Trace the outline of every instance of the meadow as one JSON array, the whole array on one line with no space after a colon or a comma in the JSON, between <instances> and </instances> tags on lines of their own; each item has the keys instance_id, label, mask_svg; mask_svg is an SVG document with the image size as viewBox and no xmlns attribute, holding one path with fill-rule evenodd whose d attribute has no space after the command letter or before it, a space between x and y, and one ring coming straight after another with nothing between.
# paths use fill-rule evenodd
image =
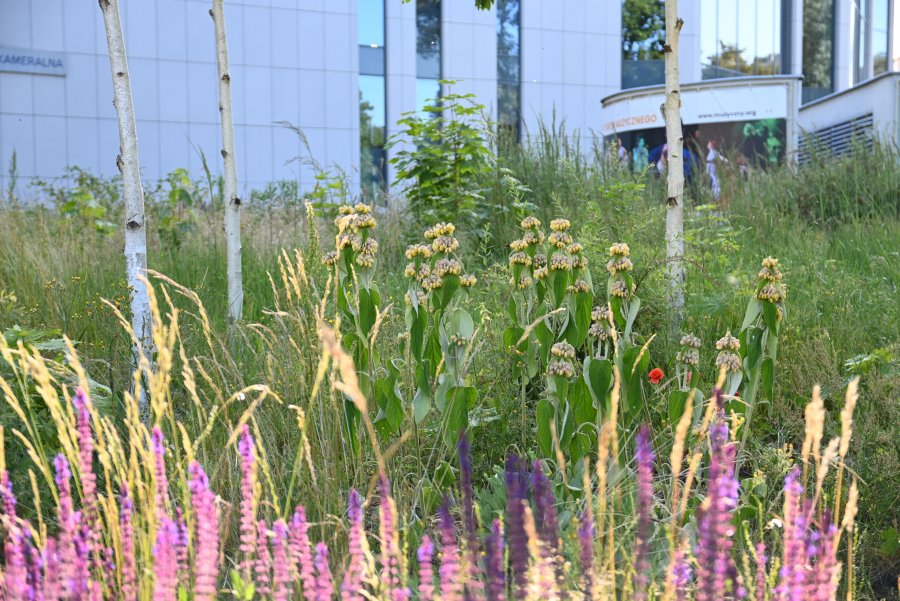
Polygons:
<instances>
[{"instance_id":1,"label":"meadow","mask_svg":"<svg viewBox=\"0 0 900 601\"><path fill-rule=\"evenodd\" d=\"M896 153L879 145L869 154L723 179L723 199L714 204L701 189L686 210L686 308L676 329L664 285L663 182L607 166L602 150L583 154L572 136L550 127L522 147L503 147L448 192L456 202L441 203L443 182L431 182L436 192L405 208L391 199L354 199L340 174L322 173L321 186L309 192L283 181L255 193L243 206L244 322L227 327L221 185L215 178L179 172L148 188L149 262L155 299L155 355L141 366L152 419L142 422L133 390L135 379L120 236L121 208L117 185L76 170L67 181L40 183L26 191L43 203L25 203L26 192L9 193L0 213L0 309L5 540L6 586L47 587L52 565L61 567L79 594L117 598L213 598L363 598L530 598L579 594L604 599L760 599L897 598L900 449L899 445L900 185Z\"/></svg>"}]
</instances>

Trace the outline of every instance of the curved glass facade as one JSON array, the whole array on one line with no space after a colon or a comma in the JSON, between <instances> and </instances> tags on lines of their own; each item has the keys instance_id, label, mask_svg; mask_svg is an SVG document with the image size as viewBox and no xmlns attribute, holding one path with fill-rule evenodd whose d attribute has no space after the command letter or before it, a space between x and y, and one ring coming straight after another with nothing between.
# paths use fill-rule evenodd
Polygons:
<instances>
[{"instance_id":1,"label":"curved glass facade","mask_svg":"<svg viewBox=\"0 0 900 601\"><path fill-rule=\"evenodd\" d=\"M665 78L663 44L665 37L665 13L663 0L622 0L622 57L621 88L625 89L653 85L664 84Z\"/></svg>"},{"instance_id":2,"label":"curved glass facade","mask_svg":"<svg viewBox=\"0 0 900 601\"><path fill-rule=\"evenodd\" d=\"M835 0L805 0L803 13L802 72L803 77L802 102L806 103L831 93L834 89L834 38Z\"/></svg>"}]
</instances>

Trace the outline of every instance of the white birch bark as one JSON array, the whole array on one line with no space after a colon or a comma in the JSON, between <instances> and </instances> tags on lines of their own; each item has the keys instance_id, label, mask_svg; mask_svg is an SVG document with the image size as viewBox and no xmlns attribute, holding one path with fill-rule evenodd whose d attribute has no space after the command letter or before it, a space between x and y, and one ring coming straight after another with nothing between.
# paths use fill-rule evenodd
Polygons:
<instances>
[{"instance_id":1,"label":"white birch bark","mask_svg":"<svg viewBox=\"0 0 900 601\"><path fill-rule=\"evenodd\" d=\"M679 79L678 58L679 35L684 21L677 17L677 0L665 0L665 16L666 42L664 47L665 57L665 101L663 106L668 152L667 183L667 204L665 232L667 267L667 285L674 316L673 326L678 327L684 306L684 286L685 274L683 262L684 246L683 223L684 180L683 161L683 137L680 111L681 103Z\"/></svg>"},{"instance_id":2,"label":"white birch bark","mask_svg":"<svg viewBox=\"0 0 900 601\"><path fill-rule=\"evenodd\" d=\"M152 359L152 321L149 296L145 281L147 265L146 227L144 209L144 194L141 181L135 118L126 51L119 13L118 0L99 0L106 32L114 94L114 105L117 113L120 148L117 165L122 177L125 206L125 224L124 233L127 282L131 289L132 329L139 344L135 351L135 365L140 367L142 356L149 363ZM146 398L142 389L138 396L142 414L146 412Z\"/></svg>"},{"instance_id":3,"label":"white birch bark","mask_svg":"<svg viewBox=\"0 0 900 601\"><path fill-rule=\"evenodd\" d=\"M228 317L231 323L242 319L243 292L242 284L241 243L240 223L241 219L241 201L237 192L237 175L234 146L234 132L230 78L223 4L223 0L212 0L212 7L210 11L214 23L217 64L219 84L219 108L221 115L222 141L222 153L224 164L224 180L225 214L224 224L226 244Z\"/></svg>"}]
</instances>

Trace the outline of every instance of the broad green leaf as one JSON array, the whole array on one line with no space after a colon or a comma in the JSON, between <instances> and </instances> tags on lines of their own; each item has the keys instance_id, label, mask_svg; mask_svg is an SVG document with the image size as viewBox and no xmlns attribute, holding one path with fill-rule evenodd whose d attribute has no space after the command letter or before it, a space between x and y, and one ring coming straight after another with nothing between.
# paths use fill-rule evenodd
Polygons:
<instances>
[{"instance_id":1,"label":"broad green leaf","mask_svg":"<svg viewBox=\"0 0 900 601\"><path fill-rule=\"evenodd\" d=\"M553 449L552 444L551 423L555 418L555 413L553 405L547 399L543 399L537 403L536 409L537 431L539 446L543 456L548 457L552 456Z\"/></svg>"},{"instance_id":2,"label":"broad green leaf","mask_svg":"<svg viewBox=\"0 0 900 601\"><path fill-rule=\"evenodd\" d=\"M469 339L473 336L475 327L473 318L468 312L461 308L456 308L447 315L448 334L457 336Z\"/></svg>"},{"instance_id":3,"label":"broad green leaf","mask_svg":"<svg viewBox=\"0 0 900 601\"><path fill-rule=\"evenodd\" d=\"M778 330L778 325L776 315L776 305L770 302L766 301L761 303L762 304L764 321L769 331L777 334Z\"/></svg>"},{"instance_id":4,"label":"broad green leaf","mask_svg":"<svg viewBox=\"0 0 900 601\"><path fill-rule=\"evenodd\" d=\"M524 332L523 328L516 326L510 326L505 329L503 333L503 341L504 349L511 353L514 351L514 348L522 336ZM527 338L518 348L518 350L523 351L528 345Z\"/></svg>"},{"instance_id":5,"label":"broad green leaf","mask_svg":"<svg viewBox=\"0 0 900 601\"><path fill-rule=\"evenodd\" d=\"M450 448L455 448L461 431L466 429L468 425L468 414L470 407L475 405L477 394L475 387L465 386L457 386L449 389L447 395L447 408L444 421L444 442Z\"/></svg>"},{"instance_id":6,"label":"broad green leaf","mask_svg":"<svg viewBox=\"0 0 900 601\"><path fill-rule=\"evenodd\" d=\"M593 399L595 405L600 411L601 418L608 416L611 410L610 400L610 385L612 381L612 363L607 359L600 360L595 358L587 357L584 362L583 377L588 385L589 391Z\"/></svg>"},{"instance_id":7,"label":"broad green leaf","mask_svg":"<svg viewBox=\"0 0 900 601\"><path fill-rule=\"evenodd\" d=\"M629 310L626 321L624 332L624 336L626 340L630 338L633 327L633 325L639 311L641 304L640 298L633 295L629 302Z\"/></svg>"},{"instance_id":8,"label":"broad green leaf","mask_svg":"<svg viewBox=\"0 0 900 601\"><path fill-rule=\"evenodd\" d=\"M743 322L741 328L742 331L751 326L757 319L762 309L760 301L756 298L752 298L748 304Z\"/></svg>"},{"instance_id":9,"label":"broad green leaf","mask_svg":"<svg viewBox=\"0 0 900 601\"><path fill-rule=\"evenodd\" d=\"M774 392L774 361L771 357L767 357L762 363L761 374L761 390L764 399L771 402L773 400Z\"/></svg>"},{"instance_id":10,"label":"broad green leaf","mask_svg":"<svg viewBox=\"0 0 900 601\"><path fill-rule=\"evenodd\" d=\"M359 326L363 337L368 338L376 319L376 307L375 300L368 290L362 287L359 291Z\"/></svg>"},{"instance_id":11,"label":"broad green leaf","mask_svg":"<svg viewBox=\"0 0 900 601\"><path fill-rule=\"evenodd\" d=\"M674 390L670 393L668 407L669 423L674 430L681 418L685 408L687 399L690 393L688 391Z\"/></svg>"}]
</instances>

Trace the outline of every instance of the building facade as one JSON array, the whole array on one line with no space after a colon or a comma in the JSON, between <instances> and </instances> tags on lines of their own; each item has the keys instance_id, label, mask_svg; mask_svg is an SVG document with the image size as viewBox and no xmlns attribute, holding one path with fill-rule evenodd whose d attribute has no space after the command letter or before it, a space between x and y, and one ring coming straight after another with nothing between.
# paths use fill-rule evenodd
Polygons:
<instances>
[{"instance_id":1,"label":"building facade","mask_svg":"<svg viewBox=\"0 0 900 601\"><path fill-rule=\"evenodd\" d=\"M625 89L658 84L662 75L659 31L641 39L628 38L629 0L497 0L490 11L477 11L472 0L225 0L231 68L239 184L245 193L279 179L299 180L302 190L313 188L317 171L344 172L356 189L377 189L392 180L385 141L397 132L396 121L442 93L438 80L458 80L453 91L474 93L494 119L526 136L541 122L559 121L589 143L610 120L601 100ZM96 2L67 0L0 0L0 185L9 186L8 168L15 152L19 194L27 197L28 181L62 176L67 166L77 166L101 175L114 175L118 141L104 28ZM685 23L681 34L680 79L687 84L727 78L801 75L800 104L845 91L887 71L900 71L900 9L898 0L679 0L679 11ZM155 181L181 166L199 178L205 157L214 172L221 171L219 118L213 32L208 0L120 0L136 112L141 167L146 180Z\"/></svg>"}]
</instances>

